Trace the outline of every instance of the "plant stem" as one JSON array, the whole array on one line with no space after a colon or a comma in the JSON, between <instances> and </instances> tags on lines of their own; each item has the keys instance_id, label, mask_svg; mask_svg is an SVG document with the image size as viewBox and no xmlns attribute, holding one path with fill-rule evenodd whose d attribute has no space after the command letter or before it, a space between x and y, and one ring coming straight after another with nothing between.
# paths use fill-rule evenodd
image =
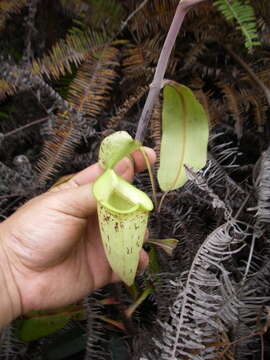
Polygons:
<instances>
[{"instance_id":1,"label":"plant stem","mask_svg":"<svg viewBox=\"0 0 270 360\"><path fill-rule=\"evenodd\" d=\"M170 56L176 40L178 34L182 25L184 19L189 9L193 6L206 0L181 0L178 5L172 22L165 41L159 58L154 77L153 81L150 85L150 89L140 118L138 126L136 135L136 139L142 143L144 139L152 112L155 102L160 93L160 89L162 88L164 76L167 68Z\"/></svg>"},{"instance_id":2,"label":"plant stem","mask_svg":"<svg viewBox=\"0 0 270 360\"><path fill-rule=\"evenodd\" d=\"M49 116L33 121L32 122L20 127L9 132L5 134L4 135L5 138L15 134L23 130L32 126L40 123L43 122L47 121L49 118Z\"/></svg>"},{"instance_id":3,"label":"plant stem","mask_svg":"<svg viewBox=\"0 0 270 360\"><path fill-rule=\"evenodd\" d=\"M145 151L143 147L141 146L139 149L141 152L144 158L147 168L151 184L152 189L153 199L155 206L156 210L157 208L157 199L155 183L153 174L151 166L149 160Z\"/></svg>"}]
</instances>

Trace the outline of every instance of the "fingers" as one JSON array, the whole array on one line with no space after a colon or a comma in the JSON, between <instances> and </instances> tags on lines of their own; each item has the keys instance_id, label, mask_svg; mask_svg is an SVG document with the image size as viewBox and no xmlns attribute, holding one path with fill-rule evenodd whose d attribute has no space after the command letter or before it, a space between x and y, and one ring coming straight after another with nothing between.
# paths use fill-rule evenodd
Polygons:
<instances>
[{"instance_id":1,"label":"fingers","mask_svg":"<svg viewBox=\"0 0 270 360\"><path fill-rule=\"evenodd\" d=\"M97 206L96 201L92 193L92 184L88 184L80 186L74 182L70 182L63 184L58 187L62 189L57 190L57 188L51 190L43 195L44 201L43 206L48 208L51 210L56 211L65 215L71 216L75 218L82 219L86 219L92 214L96 211Z\"/></svg>"},{"instance_id":2,"label":"fingers","mask_svg":"<svg viewBox=\"0 0 270 360\"><path fill-rule=\"evenodd\" d=\"M95 181L104 171L97 162L96 163L81 171L75 175L68 181L53 189L50 191L56 191L68 189L68 188L88 184ZM124 178L129 181L131 181L133 177L134 173L134 169L139 172L145 170L146 166L145 161L140 151L136 151L132 153L132 157L134 160L134 164L130 159L126 158L122 159L115 167L115 171ZM150 148L144 147L144 149L149 160L150 164L152 164L155 162L156 158L155 152Z\"/></svg>"},{"instance_id":3,"label":"fingers","mask_svg":"<svg viewBox=\"0 0 270 360\"><path fill-rule=\"evenodd\" d=\"M140 253L140 258L137 272L138 274L142 274L145 270L149 264L149 257L146 251L142 249Z\"/></svg>"},{"instance_id":4,"label":"fingers","mask_svg":"<svg viewBox=\"0 0 270 360\"><path fill-rule=\"evenodd\" d=\"M88 184L96 180L104 171L98 163L94 163L96 164L92 165L75 175L72 179L77 185L83 185ZM132 165L129 159L125 158L121 160L121 162L116 166L116 170L119 175L123 176L126 172L130 171L132 167Z\"/></svg>"},{"instance_id":5,"label":"fingers","mask_svg":"<svg viewBox=\"0 0 270 360\"><path fill-rule=\"evenodd\" d=\"M141 152L142 151L137 150L132 153L133 160L134 158L134 168L135 172L139 172L142 171L146 169L146 166L144 158ZM154 150L150 148L146 147L144 147L144 150L148 159L150 163L150 165L153 165L156 160L156 155Z\"/></svg>"}]
</instances>

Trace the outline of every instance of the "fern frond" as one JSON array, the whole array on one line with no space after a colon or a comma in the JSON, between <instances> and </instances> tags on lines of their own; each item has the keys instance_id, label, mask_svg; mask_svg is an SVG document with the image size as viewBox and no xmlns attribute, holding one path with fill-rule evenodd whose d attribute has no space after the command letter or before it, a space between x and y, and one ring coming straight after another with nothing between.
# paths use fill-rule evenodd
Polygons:
<instances>
[{"instance_id":1,"label":"fern frond","mask_svg":"<svg viewBox=\"0 0 270 360\"><path fill-rule=\"evenodd\" d=\"M75 130L69 114L64 113L59 116L56 126L53 137L45 143L42 152L42 156L37 165L39 172L38 180L39 184L44 185L50 177L56 174L59 170L59 166L69 158L73 152L75 145L79 142L80 138L77 130Z\"/></svg>"},{"instance_id":2,"label":"fern frond","mask_svg":"<svg viewBox=\"0 0 270 360\"><path fill-rule=\"evenodd\" d=\"M151 67L153 67L157 64L162 47L164 38L164 34L159 31L144 41L134 44L128 44L124 51L123 69L128 78L133 78L142 77L143 75L149 80L153 75L149 69ZM179 62L179 58L173 55L170 58L169 63L167 69L167 74L174 74L177 66Z\"/></svg>"},{"instance_id":3,"label":"fern frond","mask_svg":"<svg viewBox=\"0 0 270 360\"><path fill-rule=\"evenodd\" d=\"M198 251L194 259L190 270L186 279L182 276L175 285L178 286L179 293L170 311L171 317L170 322L160 324L164 330L162 343L157 342L161 352L161 359L171 359L184 358L197 360L206 359L213 359L222 349L220 344L215 347L227 326L231 326L238 320L237 315L237 310L239 303L235 294L235 286L232 284L224 265L234 252L231 247L235 242L233 233L240 233L236 224L228 222L218 228L209 235Z\"/></svg>"},{"instance_id":4,"label":"fern frond","mask_svg":"<svg viewBox=\"0 0 270 360\"><path fill-rule=\"evenodd\" d=\"M8 96L13 95L16 91L15 87L4 80L2 79L0 79L0 101L5 99Z\"/></svg>"},{"instance_id":5,"label":"fern frond","mask_svg":"<svg viewBox=\"0 0 270 360\"><path fill-rule=\"evenodd\" d=\"M70 88L68 98L69 103L80 113L86 115L90 118L94 118L100 115L106 104L109 99L109 94L118 75L117 74L116 69L119 65L119 50L113 47L105 47L105 48L89 55L78 71L76 76L70 85Z\"/></svg>"},{"instance_id":6,"label":"fern frond","mask_svg":"<svg viewBox=\"0 0 270 360\"><path fill-rule=\"evenodd\" d=\"M108 354L106 351L107 344L108 342L104 325L101 321L101 318L104 313L104 307L96 302L95 297L94 299L95 294L85 299L84 304L87 314L87 325L88 335L86 347L86 352L84 360L104 360L108 358Z\"/></svg>"},{"instance_id":7,"label":"fern frond","mask_svg":"<svg viewBox=\"0 0 270 360\"><path fill-rule=\"evenodd\" d=\"M255 46L260 45L258 38L256 23L256 19L253 8L248 0L217 0L213 3L225 17L229 21L235 20L238 24L237 28L241 31L245 38L245 45L247 49L251 50Z\"/></svg>"},{"instance_id":8,"label":"fern frond","mask_svg":"<svg viewBox=\"0 0 270 360\"><path fill-rule=\"evenodd\" d=\"M248 103L251 108L252 112L252 117L258 128L258 132L262 133L263 131L266 120L266 111L268 110L268 106L265 103L263 97L262 97L260 92L249 91L245 91L246 90L241 90L241 94L243 97L243 102L244 102Z\"/></svg>"},{"instance_id":9,"label":"fern frond","mask_svg":"<svg viewBox=\"0 0 270 360\"><path fill-rule=\"evenodd\" d=\"M225 98L227 103L228 109L231 113L233 116L235 120L235 126L234 124L235 129L235 133L236 133L238 138L242 138L243 128L243 120L242 111L239 102L239 95L233 87L228 85L224 83L219 84L225 96Z\"/></svg>"},{"instance_id":10,"label":"fern frond","mask_svg":"<svg viewBox=\"0 0 270 360\"><path fill-rule=\"evenodd\" d=\"M125 74L131 78L141 77L150 65L156 64L159 57L160 51L162 46L162 42L163 36L159 33L154 36L148 39L143 42L136 44L129 44L127 45L123 55L124 55L123 65ZM153 74L147 74L151 76Z\"/></svg>"},{"instance_id":11,"label":"fern frond","mask_svg":"<svg viewBox=\"0 0 270 360\"><path fill-rule=\"evenodd\" d=\"M131 22L130 26L132 30L138 33L140 38L152 36L158 33L162 28L162 33L166 33L170 25L174 15L176 7L178 4L179 0L169 0L171 1L163 0L157 0L153 1L149 1L142 9L134 18ZM133 3L133 11L138 5L138 1L134 0Z\"/></svg>"},{"instance_id":12,"label":"fern frond","mask_svg":"<svg viewBox=\"0 0 270 360\"><path fill-rule=\"evenodd\" d=\"M96 32L88 31L86 32L79 32L72 34L68 34L66 38L59 41L53 47L49 54L45 56L40 60L35 60L32 65L32 72L34 75L39 74L45 74L48 78L52 77L55 79L59 78L61 75L65 75L67 71L72 73L71 64L75 64L77 66L86 58L90 51L93 52L97 51L103 47L107 39L106 35Z\"/></svg>"},{"instance_id":13,"label":"fern frond","mask_svg":"<svg viewBox=\"0 0 270 360\"><path fill-rule=\"evenodd\" d=\"M88 3L89 3L90 11L86 13L84 17L87 24L89 24L92 28L97 29L102 29L106 28L110 30L110 32L119 30L122 18L124 13L123 8L121 1L117 0L89 0ZM112 36L112 32L108 35Z\"/></svg>"},{"instance_id":14,"label":"fern frond","mask_svg":"<svg viewBox=\"0 0 270 360\"><path fill-rule=\"evenodd\" d=\"M16 332L15 327L11 324L9 325L3 329L1 329L0 336L0 360L18 359L20 353L24 353L26 350L28 345L25 343L19 341L15 334Z\"/></svg>"},{"instance_id":15,"label":"fern frond","mask_svg":"<svg viewBox=\"0 0 270 360\"><path fill-rule=\"evenodd\" d=\"M122 105L116 110L115 115L111 117L111 118L106 125L107 129L116 129L120 124L120 122L135 104L139 102L141 98L145 95L149 88L148 86L143 86L141 87L140 87L126 99Z\"/></svg>"},{"instance_id":16,"label":"fern frond","mask_svg":"<svg viewBox=\"0 0 270 360\"><path fill-rule=\"evenodd\" d=\"M23 7L26 6L27 2L27 0L1 0L0 3L0 31L4 26L5 22L7 18L9 18L12 13L16 13L20 12Z\"/></svg>"},{"instance_id":17,"label":"fern frond","mask_svg":"<svg viewBox=\"0 0 270 360\"><path fill-rule=\"evenodd\" d=\"M257 213L256 215L259 223L264 224L269 224L270 222L270 201L269 203L270 195L269 181L270 169L270 147L268 147L268 148L262 156L259 176L258 197L258 208Z\"/></svg>"},{"instance_id":18,"label":"fern frond","mask_svg":"<svg viewBox=\"0 0 270 360\"><path fill-rule=\"evenodd\" d=\"M198 60L199 57L206 53L207 49L207 47L205 41L198 41L193 45L184 57L185 59L184 65L182 68L182 70L187 70L191 69Z\"/></svg>"},{"instance_id":19,"label":"fern frond","mask_svg":"<svg viewBox=\"0 0 270 360\"><path fill-rule=\"evenodd\" d=\"M60 3L64 12L65 12L69 15L84 16L82 15L89 11L89 5L87 1L83 0L79 0L73 1L75 0L60 0Z\"/></svg>"},{"instance_id":20,"label":"fern frond","mask_svg":"<svg viewBox=\"0 0 270 360\"><path fill-rule=\"evenodd\" d=\"M122 18L124 13L122 3L118 0L87 0L60 0L63 10L67 12L70 15L76 15L84 25L88 26L96 30L105 30L110 37L113 31L119 30Z\"/></svg>"}]
</instances>

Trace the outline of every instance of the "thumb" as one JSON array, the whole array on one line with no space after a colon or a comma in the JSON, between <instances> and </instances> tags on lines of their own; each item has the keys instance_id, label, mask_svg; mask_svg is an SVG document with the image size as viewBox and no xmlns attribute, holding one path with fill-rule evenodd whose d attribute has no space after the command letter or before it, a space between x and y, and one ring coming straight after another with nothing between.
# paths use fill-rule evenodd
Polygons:
<instances>
[{"instance_id":1,"label":"thumb","mask_svg":"<svg viewBox=\"0 0 270 360\"><path fill-rule=\"evenodd\" d=\"M77 174L68 181L50 190L47 194L47 199L50 199L49 207L60 212L74 217L86 219L89 216L96 211L96 201L92 192L92 188L93 182L105 171L97 164L95 164ZM128 158L124 158L115 169L116 172L128 180L130 180L133 176L133 166Z\"/></svg>"},{"instance_id":2,"label":"thumb","mask_svg":"<svg viewBox=\"0 0 270 360\"><path fill-rule=\"evenodd\" d=\"M85 219L95 212L96 212L96 201L93 195L92 190L92 184L87 184L85 185L77 185L63 191L54 192L48 193L47 201L48 199L50 206L51 210L52 209L62 213L68 215L82 219Z\"/></svg>"}]
</instances>

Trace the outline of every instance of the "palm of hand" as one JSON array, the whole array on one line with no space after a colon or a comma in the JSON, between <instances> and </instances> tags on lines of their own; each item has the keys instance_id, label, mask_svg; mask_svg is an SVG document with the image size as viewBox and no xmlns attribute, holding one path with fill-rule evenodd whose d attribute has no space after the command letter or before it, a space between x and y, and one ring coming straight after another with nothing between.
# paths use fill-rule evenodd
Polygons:
<instances>
[{"instance_id":1,"label":"palm of hand","mask_svg":"<svg viewBox=\"0 0 270 360\"><path fill-rule=\"evenodd\" d=\"M70 304L109 282L116 280L107 261L100 238L98 223L95 213L87 220L60 213L56 209L48 208L46 204L47 200L41 197L29 203L18 211L16 221L21 220L16 225L20 232L15 229L11 231L12 236L9 237L8 254L12 257L11 262L16 265L14 269L17 284L22 295L24 313L30 310L52 308ZM33 222L29 222L29 218L34 212L38 213ZM11 221L10 226L14 226Z\"/></svg>"},{"instance_id":2,"label":"palm of hand","mask_svg":"<svg viewBox=\"0 0 270 360\"><path fill-rule=\"evenodd\" d=\"M112 271L106 258L100 236L95 201L91 193L89 183L95 180L102 171L96 164L74 176L73 180L28 202L6 221L3 228L4 235L2 244L11 265L12 275L16 283L21 300L22 313L30 311L55 308L73 303L81 299L89 293L111 282L120 280ZM119 171L122 176L129 180L133 178L133 168L129 160L124 166L125 170ZM138 170L144 169L143 160L138 154L134 159ZM147 255L142 251L141 264L147 265ZM150 152L150 161L154 162L154 154Z\"/></svg>"}]
</instances>

